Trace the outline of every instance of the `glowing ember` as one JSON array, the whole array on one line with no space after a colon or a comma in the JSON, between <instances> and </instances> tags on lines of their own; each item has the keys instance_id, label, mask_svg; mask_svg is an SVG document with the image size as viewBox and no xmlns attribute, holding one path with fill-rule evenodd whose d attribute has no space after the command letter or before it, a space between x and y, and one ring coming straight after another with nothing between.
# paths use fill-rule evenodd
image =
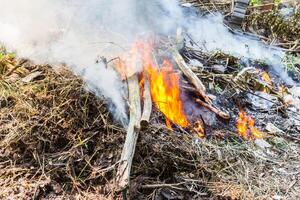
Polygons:
<instances>
[{"instance_id":1,"label":"glowing ember","mask_svg":"<svg viewBox=\"0 0 300 200\"><path fill-rule=\"evenodd\" d=\"M268 73L267 72L263 72L262 76L262 80L267 83L267 84L271 86L272 85L272 81Z\"/></svg>"},{"instance_id":2,"label":"glowing ember","mask_svg":"<svg viewBox=\"0 0 300 200\"><path fill-rule=\"evenodd\" d=\"M193 127L194 132L198 135L197 136L201 138L205 136L205 134L204 125L202 121L199 120L194 123L194 129Z\"/></svg>"},{"instance_id":3,"label":"glowing ember","mask_svg":"<svg viewBox=\"0 0 300 200\"><path fill-rule=\"evenodd\" d=\"M262 75L262 77L261 77L264 82L269 86L272 87L272 81L268 73L267 72L263 72ZM265 87L263 90L263 92L268 93L269 92L269 88Z\"/></svg>"},{"instance_id":4,"label":"glowing ember","mask_svg":"<svg viewBox=\"0 0 300 200\"><path fill-rule=\"evenodd\" d=\"M261 139L263 136L262 132L261 132L254 126L255 122L255 120L249 116L248 117L245 111L240 111L238 121L237 119L237 124L238 134L243 137L243 138L248 140L249 139Z\"/></svg>"}]
</instances>

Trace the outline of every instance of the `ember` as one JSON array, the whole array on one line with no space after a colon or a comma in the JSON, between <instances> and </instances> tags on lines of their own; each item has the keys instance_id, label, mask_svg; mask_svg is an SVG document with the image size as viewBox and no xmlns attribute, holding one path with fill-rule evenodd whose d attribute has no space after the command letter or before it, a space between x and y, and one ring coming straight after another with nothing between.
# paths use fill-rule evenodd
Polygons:
<instances>
[{"instance_id":1,"label":"ember","mask_svg":"<svg viewBox=\"0 0 300 200\"><path fill-rule=\"evenodd\" d=\"M271 86L272 85L272 81L268 73L267 72L263 72L262 75L262 80L267 83L267 84Z\"/></svg>"},{"instance_id":2,"label":"ember","mask_svg":"<svg viewBox=\"0 0 300 200\"><path fill-rule=\"evenodd\" d=\"M197 136L201 138L205 137L205 132L204 125L202 121L199 120L194 123L194 127L193 129L197 135Z\"/></svg>"},{"instance_id":3,"label":"ember","mask_svg":"<svg viewBox=\"0 0 300 200\"><path fill-rule=\"evenodd\" d=\"M262 81L264 81L267 86L272 87L272 81L268 73L264 71L261 76ZM264 86L263 92L268 93L269 93L269 88L265 87Z\"/></svg>"},{"instance_id":4,"label":"ember","mask_svg":"<svg viewBox=\"0 0 300 200\"><path fill-rule=\"evenodd\" d=\"M261 132L254 126L255 122L255 121L252 117L248 116L247 116L246 112L242 110L243 111L240 111L238 120L237 121L237 126L238 134L243 137L243 138L247 140L252 139L261 139L263 136L262 132Z\"/></svg>"}]
</instances>

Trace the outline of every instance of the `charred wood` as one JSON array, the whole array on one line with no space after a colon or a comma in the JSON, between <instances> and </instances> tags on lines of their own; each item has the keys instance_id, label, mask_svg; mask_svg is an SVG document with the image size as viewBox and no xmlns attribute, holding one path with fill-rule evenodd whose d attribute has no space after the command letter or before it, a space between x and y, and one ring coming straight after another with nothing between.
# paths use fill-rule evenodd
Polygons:
<instances>
[{"instance_id":1,"label":"charred wood","mask_svg":"<svg viewBox=\"0 0 300 200\"><path fill-rule=\"evenodd\" d=\"M196 102L202 106L217 114L220 117L227 120L231 117L230 116L229 114L222 111L216 108L212 105L202 101L203 100L197 99L195 99Z\"/></svg>"},{"instance_id":2,"label":"charred wood","mask_svg":"<svg viewBox=\"0 0 300 200\"><path fill-rule=\"evenodd\" d=\"M175 60L178 65L178 66L185 76L190 83L194 86L197 91L197 92L208 104L212 104L212 102L208 96L206 94L206 89L204 85L201 81L186 63L180 54L177 49L173 48L172 53Z\"/></svg>"}]
</instances>

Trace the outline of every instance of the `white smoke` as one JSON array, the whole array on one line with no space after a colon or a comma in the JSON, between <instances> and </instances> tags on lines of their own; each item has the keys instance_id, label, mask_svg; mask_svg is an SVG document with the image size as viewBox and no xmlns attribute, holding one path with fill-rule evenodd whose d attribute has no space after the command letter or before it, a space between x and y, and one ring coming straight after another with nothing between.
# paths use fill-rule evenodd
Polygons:
<instances>
[{"instance_id":1,"label":"white smoke","mask_svg":"<svg viewBox=\"0 0 300 200\"><path fill-rule=\"evenodd\" d=\"M293 83L292 79L290 78L284 70L282 60L284 56L284 52L278 49L273 48L269 46L265 45L256 38L247 37L243 35L239 35L231 33L228 29L223 23L223 17L219 14L212 14L214 15L209 15L199 20L191 19L188 27L188 31L191 35L193 39L201 49L208 51L208 52L218 50L225 53L231 54L231 55L246 59L259 60L263 61L272 66L275 71L281 76L285 82L292 85Z\"/></svg>"},{"instance_id":2,"label":"white smoke","mask_svg":"<svg viewBox=\"0 0 300 200\"><path fill-rule=\"evenodd\" d=\"M195 40L205 45L208 51L219 49L231 54L266 60L271 63L278 64L278 59L273 57L282 57L282 52L268 50L261 44L245 38L239 38L229 33L222 23L220 17L200 18L190 18L185 15L177 0L154 0L150 1L134 0L0 0L1 9L0 14L0 40L8 50L16 51L18 55L42 63L65 63L77 74L81 75L91 89L100 93L110 99L119 119L126 119L125 103L122 97L122 83L113 70L95 62L97 57L104 56L109 60L120 55L129 49L131 43L140 35L155 33L172 35L178 26L185 26Z\"/></svg>"}]
</instances>

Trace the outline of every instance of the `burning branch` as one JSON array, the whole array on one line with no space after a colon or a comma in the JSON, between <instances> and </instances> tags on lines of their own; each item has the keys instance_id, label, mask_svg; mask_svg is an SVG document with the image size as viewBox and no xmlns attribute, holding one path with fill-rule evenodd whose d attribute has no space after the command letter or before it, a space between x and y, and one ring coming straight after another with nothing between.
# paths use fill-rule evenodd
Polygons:
<instances>
[{"instance_id":1,"label":"burning branch","mask_svg":"<svg viewBox=\"0 0 300 200\"><path fill-rule=\"evenodd\" d=\"M130 177L130 173L136 145L139 129L140 131L141 108L140 96L139 87L139 83L137 74L135 74L128 79L129 102L130 112L130 119L128 127L127 132L125 143L122 152L121 158L121 162L118 169L116 177L117 183L117 191L121 191L125 189L129 186Z\"/></svg>"},{"instance_id":2,"label":"burning branch","mask_svg":"<svg viewBox=\"0 0 300 200\"><path fill-rule=\"evenodd\" d=\"M215 113L220 117L224 119L228 119L230 118L228 113L226 113L216 108L211 104L209 104L199 99L195 99L196 102L202 106L210 110Z\"/></svg>"},{"instance_id":3,"label":"burning branch","mask_svg":"<svg viewBox=\"0 0 300 200\"><path fill-rule=\"evenodd\" d=\"M210 99L206 94L206 89L204 85L198 77L197 77L186 63L183 58L180 54L177 49L173 48L172 52L175 60L178 65L178 66L183 73L191 84L195 87L199 95L204 98L205 101L210 104L212 103Z\"/></svg>"},{"instance_id":4,"label":"burning branch","mask_svg":"<svg viewBox=\"0 0 300 200\"><path fill-rule=\"evenodd\" d=\"M175 47L172 50L173 56L178 65L178 66L183 73L187 79L195 88L195 89L199 95L201 97L205 100L203 102L201 99L197 99L196 102L203 106L207 108L218 115L220 117L224 119L228 119L230 118L228 113L226 113L214 107L211 100L207 94L206 93L206 89L204 85L201 81L186 63L183 58Z\"/></svg>"}]
</instances>

